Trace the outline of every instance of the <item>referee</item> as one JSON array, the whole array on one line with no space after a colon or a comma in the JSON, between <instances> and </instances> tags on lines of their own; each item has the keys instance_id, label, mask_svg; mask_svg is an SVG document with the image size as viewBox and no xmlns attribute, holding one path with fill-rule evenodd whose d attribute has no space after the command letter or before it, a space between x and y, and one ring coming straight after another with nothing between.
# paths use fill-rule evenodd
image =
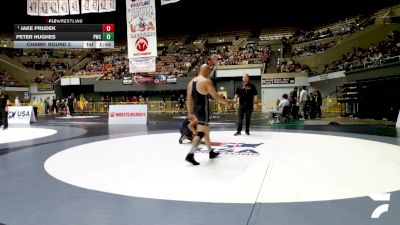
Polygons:
<instances>
[{"instance_id":1,"label":"referee","mask_svg":"<svg viewBox=\"0 0 400 225\"><path fill-rule=\"evenodd\" d=\"M237 131L234 135L236 136L241 134L243 122L244 115L246 115L246 129L245 131L247 135L250 135L250 129L249 131L252 111L257 109L257 93L258 95L256 88L253 84L249 82L249 74L245 73L242 78L243 82L242 86L237 87L235 94L234 103L235 101L235 109L238 110L238 118Z\"/></svg>"}]
</instances>

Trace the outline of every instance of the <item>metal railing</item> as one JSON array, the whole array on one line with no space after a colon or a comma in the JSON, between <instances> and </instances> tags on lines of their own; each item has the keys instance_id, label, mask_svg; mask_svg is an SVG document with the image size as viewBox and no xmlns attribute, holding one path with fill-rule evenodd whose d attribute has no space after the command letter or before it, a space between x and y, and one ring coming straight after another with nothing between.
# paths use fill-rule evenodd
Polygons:
<instances>
[{"instance_id":1,"label":"metal railing","mask_svg":"<svg viewBox=\"0 0 400 225\"><path fill-rule=\"evenodd\" d=\"M149 113L172 113L176 112L187 113L186 104L183 105L183 108L181 108L179 102L165 101L167 102L157 101L142 102L144 103L136 102L88 102L81 107L79 102L74 102L73 108L76 113L108 113L109 105L136 105L147 104ZM212 112L225 113L235 112L235 110L232 101L229 107L225 107L225 106L211 99L209 107ZM45 107L43 102L36 103L21 103L20 106L30 106L37 107L37 111L38 115L45 115ZM261 111L261 103L258 103L259 108L255 111ZM51 106L49 106L49 107L51 111Z\"/></svg>"},{"instance_id":2,"label":"metal railing","mask_svg":"<svg viewBox=\"0 0 400 225\"><path fill-rule=\"evenodd\" d=\"M400 55L396 56L388 57L385 58L379 59L373 59L369 61L366 61L366 60L361 63L349 62L345 62L341 64L333 66L329 66L328 68L324 68L324 70L321 74L318 67L313 67L311 68L313 72L309 73L309 77L316 76L323 74L335 72L343 70L349 71L365 69L370 69L393 63L399 63L400 61Z\"/></svg>"},{"instance_id":3,"label":"metal railing","mask_svg":"<svg viewBox=\"0 0 400 225\"><path fill-rule=\"evenodd\" d=\"M345 65L348 69L349 70L366 69L378 67L386 64L400 62L400 54L399 56L387 57L388 58L378 59L371 59L370 61L366 61L366 59L364 62L356 64Z\"/></svg>"},{"instance_id":4,"label":"metal railing","mask_svg":"<svg viewBox=\"0 0 400 225\"><path fill-rule=\"evenodd\" d=\"M148 112L153 114L172 113L187 113L186 106L185 103L181 109L179 102L165 101L167 102L155 101L148 101L147 103L133 102L87 102L81 109L79 102L74 102L74 109L75 113L96 114L108 114L109 105L136 105L147 104L148 108ZM341 115L341 104L337 102L337 98L332 98L328 97L323 99L322 112L324 117L335 117ZM233 102L227 107L211 99L210 104L210 110L214 113L235 113L236 111L233 106ZM20 106L32 106L37 107L37 111L38 115L45 115L45 109L43 101L38 103L21 103ZM258 109L254 112L261 112L261 102L258 102ZM56 113L55 112L50 112L48 114ZM49 111L51 110L51 105L50 107Z\"/></svg>"},{"instance_id":5,"label":"metal railing","mask_svg":"<svg viewBox=\"0 0 400 225\"><path fill-rule=\"evenodd\" d=\"M329 97L324 98L322 102L322 111L323 117L336 117L341 116L341 102L340 104L337 100L337 98L332 98L328 96Z\"/></svg>"}]
</instances>

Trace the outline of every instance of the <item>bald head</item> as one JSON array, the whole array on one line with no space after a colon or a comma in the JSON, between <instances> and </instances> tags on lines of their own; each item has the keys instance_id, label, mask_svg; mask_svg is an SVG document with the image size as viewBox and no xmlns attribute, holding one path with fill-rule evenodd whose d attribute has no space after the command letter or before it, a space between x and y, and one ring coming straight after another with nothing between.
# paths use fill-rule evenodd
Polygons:
<instances>
[{"instance_id":1,"label":"bald head","mask_svg":"<svg viewBox=\"0 0 400 225\"><path fill-rule=\"evenodd\" d=\"M205 77L209 77L210 73L211 75L212 68L207 64L202 64L200 67L200 69L199 74L203 75Z\"/></svg>"},{"instance_id":2,"label":"bald head","mask_svg":"<svg viewBox=\"0 0 400 225\"><path fill-rule=\"evenodd\" d=\"M247 85L249 82L249 74L248 73L244 73L242 77L243 83L245 85Z\"/></svg>"}]
</instances>

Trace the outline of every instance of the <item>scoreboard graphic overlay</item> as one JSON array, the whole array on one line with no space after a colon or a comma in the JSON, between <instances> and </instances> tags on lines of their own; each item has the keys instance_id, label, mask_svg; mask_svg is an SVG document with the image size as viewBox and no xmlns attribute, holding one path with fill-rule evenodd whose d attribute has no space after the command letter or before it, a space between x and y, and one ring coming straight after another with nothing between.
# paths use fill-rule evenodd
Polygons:
<instances>
[{"instance_id":1,"label":"scoreboard graphic overlay","mask_svg":"<svg viewBox=\"0 0 400 225\"><path fill-rule=\"evenodd\" d=\"M14 24L14 48L99 48L97 49L106 48L114 48L114 24Z\"/></svg>"}]
</instances>

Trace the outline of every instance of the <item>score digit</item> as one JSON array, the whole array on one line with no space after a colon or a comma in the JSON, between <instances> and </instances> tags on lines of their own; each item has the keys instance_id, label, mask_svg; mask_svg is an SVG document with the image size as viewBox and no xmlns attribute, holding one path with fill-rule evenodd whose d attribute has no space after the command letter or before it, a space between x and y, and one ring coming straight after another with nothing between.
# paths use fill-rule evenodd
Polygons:
<instances>
[{"instance_id":1,"label":"score digit","mask_svg":"<svg viewBox=\"0 0 400 225\"><path fill-rule=\"evenodd\" d=\"M114 24L103 24L103 32L114 32Z\"/></svg>"},{"instance_id":2,"label":"score digit","mask_svg":"<svg viewBox=\"0 0 400 225\"><path fill-rule=\"evenodd\" d=\"M101 33L103 34L102 36L102 40L105 41L114 41L114 33Z\"/></svg>"}]
</instances>

